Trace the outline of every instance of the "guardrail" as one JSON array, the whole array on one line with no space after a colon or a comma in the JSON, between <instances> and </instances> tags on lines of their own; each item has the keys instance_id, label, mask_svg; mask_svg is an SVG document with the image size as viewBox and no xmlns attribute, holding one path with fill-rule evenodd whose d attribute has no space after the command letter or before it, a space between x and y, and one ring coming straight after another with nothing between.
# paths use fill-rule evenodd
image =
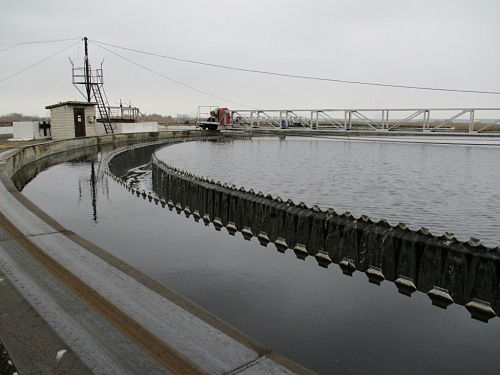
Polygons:
<instances>
[{"instance_id":1,"label":"guardrail","mask_svg":"<svg viewBox=\"0 0 500 375\"><path fill-rule=\"evenodd\" d=\"M473 133L496 132L500 133L500 108L441 108L431 109L422 108L418 109L298 109L256 110L230 110L231 127L253 127L257 128L266 127L299 127L311 129L326 129L344 131L380 131L446 132Z\"/></svg>"}]
</instances>

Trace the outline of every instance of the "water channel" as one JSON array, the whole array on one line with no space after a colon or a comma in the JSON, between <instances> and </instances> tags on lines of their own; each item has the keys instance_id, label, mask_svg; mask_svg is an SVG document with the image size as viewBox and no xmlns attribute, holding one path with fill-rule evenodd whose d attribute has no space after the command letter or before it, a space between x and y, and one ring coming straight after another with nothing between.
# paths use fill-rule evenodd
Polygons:
<instances>
[{"instance_id":1,"label":"water channel","mask_svg":"<svg viewBox=\"0 0 500 375\"><path fill-rule=\"evenodd\" d=\"M368 283L365 273L355 272L352 277L345 276L336 264L323 270L311 256L300 262L290 250L281 255L273 246L262 247L255 238L246 242L241 235L231 236L225 231L216 231L212 225L206 226L134 195L102 173L98 155L53 166L41 173L24 188L23 193L62 224L173 289L267 346L320 373L492 373L500 371L500 326L497 317L485 323L472 319L465 307L454 304L443 310L433 306L428 296L418 292L409 297L399 294L393 283L384 282L379 286ZM426 226L434 232L451 231L463 239L478 237L492 247L500 243L494 224L499 218L499 195L494 186L499 179L495 161L499 159L500 147L368 142L338 140L293 138L263 138L217 142L189 142L167 147L158 153L170 163L204 176L291 199L333 208L339 212L346 210L376 218L384 217L394 223L404 221L415 227ZM141 188L150 189L148 167L133 170L128 180Z\"/></svg>"}]
</instances>

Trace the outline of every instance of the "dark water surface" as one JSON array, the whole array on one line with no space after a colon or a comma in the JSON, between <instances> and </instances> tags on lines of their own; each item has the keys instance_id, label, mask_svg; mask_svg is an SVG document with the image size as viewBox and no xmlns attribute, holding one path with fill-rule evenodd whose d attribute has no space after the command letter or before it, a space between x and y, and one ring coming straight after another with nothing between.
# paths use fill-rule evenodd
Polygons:
<instances>
[{"instance_id":1,"label":"dark water surface","mask_svg":"<svg viewBox=\"0 0 500 375\"><path fill-rule=\"evenodd\" d=\"M500 143L496 146L472 145L473 140L464 139L467 144L458 144L459 140L436 137L427 137L428 143L416 143L420 138L415 138L412 142L392 142L292 137L283 138L279 141L270 137L213 142L188 142L164 148L157 153L158 157L169 164L202 176L270 194L298 202L303 200L309 207L316 204L325 209L331 207L339 213L350 211L356 217L367 215L376 221L383 217L393 225L402 222L409 224L412 229L426 227L438 236L446 231L454 233L459 240L466 241L471 237L478 238L491 247L500 245L500 232L497 227L500 220L500 191L497 186L500 181ZM456 144L437 144L439 139Z\"/></svg>"},{"instance_id":2,"label":"dark water surface","mask_svg":"<svg viewBox=\"0 0 500 375\"><path fill-rule=\"evenodd\" d=\"M445 310L433 306L427 295L417 292L410 297L399 294L395 285L386 281L379 286L369 283L365 273L355 272L352 278L344 275L335 263L327 269L319 268L315 259L309 257L304 261L297 260L290 249L284 254L279 253L272 244L262 248L256 238L245 242L240 232L231 237L224 228L219 232L208 226L137 197L101 173L95 164L93 179L91 162L83 161L61 164L44 171L25 187L23 193L62 224L144 272L165 285L175 290L267 346L320 373L346 373L377 374L398 373L419 374L428 373L469 374L474 372L495 374L500 372L500 325L497 317L485 323L474 320L463 306L451 305ZM183 151L182 166L186 169L184 161L194 158L199 151L187 142ZM139 186L149 186L148 174L138 169L134 175ZM247 176L255 174L258 169L253 160L244 155L248 169ZM288 172L289 187L299 172L295 167ZM357 146L339 144L345 153ZM324 189L312 183L307 189ZM358 206L362 214L368 210L364 207ZM259 189L244 182L244 187ZM371 206L376 207L378 202L371 202ZM379 150L383 155L391 152ZM219 147L235 147L230 144ZM279 164L275 159L268 162Z\"/></svg>"}]
</instances>

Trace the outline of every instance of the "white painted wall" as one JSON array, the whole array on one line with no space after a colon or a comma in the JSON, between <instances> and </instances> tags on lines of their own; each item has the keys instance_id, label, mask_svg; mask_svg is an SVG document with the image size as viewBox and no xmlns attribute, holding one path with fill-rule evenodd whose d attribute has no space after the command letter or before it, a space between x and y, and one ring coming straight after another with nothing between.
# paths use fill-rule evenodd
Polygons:
<instances>
[{"instance_id":1,"label":"white painted wall","mask_svg":"<svg viewBox=\"0 0 500 375\"><path fill-rule=\"evenodd\" d=\"M133 133L154 132L158 132L158 123L156 122L143 122L139 123L121 123L121 133Z\"/></svg>"},{"instance_id":2,"label":"white painted wall","mask_svg":"<svg viewBox=\"0 0 500 375\"><path fill-rule=\"evenodd\" d=\"M13 126L0 126L0 135L11 134L13 134Z\"/></svg>"},{"instance_id":3,"label":"white painted wall","mask_svg":"<svg viewBox=\"0 0 500 375\"><path fill-rule=\"evenodd\" d=\"M76 107L80 107L77 105L62 105L58 107L51 108L51 127L52 137L54 140L59 139L64 139L75 138L74 109ZM96 131L95 110L95 106L83 106L84 110L86 136L93 136L98 135Z\"/></svg>"},{"instance_id":4,"label":"white painted wall","mask_svg":"<svg viewBox=\"0 0 500 375\"><path fill-rule=\"evenodd\" d=\"M13 122L13 138L11 139L18 140L28 140L39 139L50 138L50 136L43 136L43 130L40 130L39 125L39 121L29 121L25 122Z\"/></svg>"},{"instance_id":5,"label":"white painted wall","mask_svg":"<svg viewBox=\"0 0 500 375\"><path fill-rule=\"evenodd\" d=\"M115 123L116 127L113 134L137 133L154 132L158 132L158 122L142 122L140 123ZM106 134L104 126L101 122L97 122L96 127L97 135L104 135Z\"/></svg>"},{"instance_id":6,"label":"white painted wall","mask_svg":"<svg viewBox=\"0 0 500 375\"><path fill-rule=\"evenodd\" d=\"M96 110L95 106L93 107L88 106L83 108L85 108L85 120L86 136L95 136L97 135L96 122L97 124L96 117Z\"/></svg>"},{"instance_id":7,"label":"white painted wall","mask_svg":"<svg viewBox=\"0 0 500 375\"><path fill-rule=\"evenodd\" d=\"M97 136L101 136L106 135L106 130L105 132L104 124L102 122L96 121L96 125L95 123L96 129L96 134Z\"/></svg>"},{"instance_id":8,"label":"white painted wall","mask_svg":"<svg viewBox=\"0 0 500 375\"><path fill-rule=\"evenodd\" d=\"M74 122L74 114L73 109L67 106L60 106L51 109L51 127L52 135L53 139L66 139L75 137Z\"/></svg>"}]
</instances>

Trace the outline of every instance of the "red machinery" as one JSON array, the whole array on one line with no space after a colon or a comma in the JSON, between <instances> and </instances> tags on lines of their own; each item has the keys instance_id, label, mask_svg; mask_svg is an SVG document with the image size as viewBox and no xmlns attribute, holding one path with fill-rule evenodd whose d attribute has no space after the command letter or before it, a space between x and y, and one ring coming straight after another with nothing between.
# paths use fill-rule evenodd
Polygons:
<instances>
[{"instance_id":1,"label":"red machinery","mask_svg":"<svg viewBox=\"0 0 500 375\"><path fill-rule=\"evenodd\" d=\"M210 107L198 107L198 118L196 124L204 130L217 130L220 125L229 125L231 122L231 116L230 112L228 108ZM208 114L209 117L205 120L201 120Z\"/></svg>"}]
</instances>

